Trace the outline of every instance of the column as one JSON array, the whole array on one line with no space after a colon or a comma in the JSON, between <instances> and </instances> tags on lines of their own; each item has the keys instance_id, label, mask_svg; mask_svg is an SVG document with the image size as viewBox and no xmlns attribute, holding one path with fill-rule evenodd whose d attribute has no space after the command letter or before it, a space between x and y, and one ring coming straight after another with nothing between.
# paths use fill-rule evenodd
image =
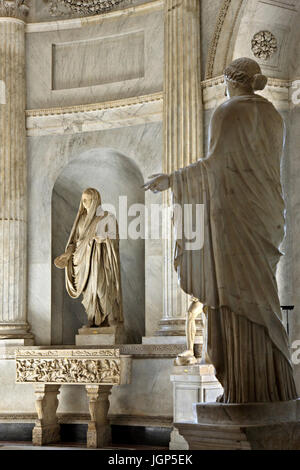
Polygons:
<instances>
[{"instance_id":1,"label":"column","mask_svg":"<svg viewBox=\"0 0 300 470\"><path fill-rule=\"evenodd\" d=\"M87 448L100 448L111 443L111 428L107 417L109 408L109 396L113 385L86 385L86 390L89 406L90 415L91 419L88 424L87 439Z\"/></svg>"},{"instance_id":2,"label":"column","mask_svg":"<svg viewBox=\"0 0 300 470\"><path fill-rule=\"evenodd\" d=\"M164 155L163 168L164 172L169 174L175 170L194 162L203 156L203 122L201 88L200 55L200 0L165 0L164 20L165 24L165 35L164 39L165 47L164 94ZM164 308L159 330L155 335L162 336L178 336L185 335L185 319L190 299L181 290L178 285L177 276L173 266L173 232L170 218L165 218L164 225L165 234L164 251ZM164 193L164 203L170 204L170 194ZM202 327L200 318L197 322L197 328Z\"/></svg>"},{"instance_id":3,"label":"column","mask_svg":"<svg viewBox=\"0 0 300 470\"><path fill-rule=\"evenodd\" d=\"M25 26L24 19L29 9L23 0L0 0L0 7L0 149L0 174L1 178L0 195L0 339L32 339L27 321L26 303L27 275L26 257L27 247L27 194L25 104Z\"/></svg>"}]
</instances>

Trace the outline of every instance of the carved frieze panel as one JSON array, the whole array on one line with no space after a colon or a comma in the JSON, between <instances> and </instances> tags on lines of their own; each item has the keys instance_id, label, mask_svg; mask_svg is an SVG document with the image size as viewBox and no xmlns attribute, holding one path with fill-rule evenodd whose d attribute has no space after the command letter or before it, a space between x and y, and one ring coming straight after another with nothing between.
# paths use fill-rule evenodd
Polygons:
<instances>
[{"instance_id":1,"label":"carved frieze panel","mask_svg":"<svg viewBox=\"0 0 300 470\"><path fill-rule=\"evenodd\" d=\"M61 358L53 359L35 358L25 359L17 358L16 363L16 382L35 382L59 384L66 383L73 384L109 384L118 385L120 382L120 359L77 359Z\"/></svg>"},{"instance_id":2,"label":"carved frieze panel","mask_svg":"<svg viewBox=\"0 0 300 470\"><path fill-rule=\"evenodd\" d=\"M51 349L45 350L23 349L16 350L16 383L23 383L65 384L106 385L117 385L130 382L131 360L128 356L120 356L120 351L117 349L71 349L67 350Z\"/></svg>"}]
</instances>

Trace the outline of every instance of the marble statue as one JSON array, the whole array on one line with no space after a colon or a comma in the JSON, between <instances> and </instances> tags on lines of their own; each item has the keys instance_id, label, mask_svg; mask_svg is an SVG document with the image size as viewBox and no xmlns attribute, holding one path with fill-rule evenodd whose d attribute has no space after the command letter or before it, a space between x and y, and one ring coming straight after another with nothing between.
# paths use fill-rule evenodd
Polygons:
<instances>
[{"instance_id":1,"label":"marble statue","mask_svg":"<svg viewBox=\"0 0 300 470\"><path fill-rule=\"evenodd\" d=\"M66 288L69 295L75 299L83 296L82 302L88 318L86 328L95 327L113 326L123 322L122 298L120 274L119 240L117 222L114 215L102 209L100 193L95 189L89 188L83 192L78 212L64 253L56 258L54 262L57 268L65 269Z\"/></svg>"},{"instance_id":2,"label":"marble statue","mask_svg":"<svg viewBox=\"0 0 300 470\"><path fill-rule=\"evenodd\" d=\"M218 400L225 403L265 402L290 400L297 397L290 358L288 338L282 322L276 279L276 267L281 255L280 248L285 232L285 207L281 182L281 159L284 141L284 122L271 102L254 92L265 88L267 81L256 61L246 58L241 58L232 62L224 71L228 100L216 108L210 123L208 156L171 174L153 175L143 188L157 192L171 189L174 202L183 206L187 204L204 204L204 247L196 251L187 250L185 237L176 240L174 262L181 288L194 298L188 313L188 350L184 352L185 357L193 357L193 340L195 333L195 319L203 307L207 324L206 335L205 356L214 365L217 377L225 392Z\"/></svg>"}]
</instances>

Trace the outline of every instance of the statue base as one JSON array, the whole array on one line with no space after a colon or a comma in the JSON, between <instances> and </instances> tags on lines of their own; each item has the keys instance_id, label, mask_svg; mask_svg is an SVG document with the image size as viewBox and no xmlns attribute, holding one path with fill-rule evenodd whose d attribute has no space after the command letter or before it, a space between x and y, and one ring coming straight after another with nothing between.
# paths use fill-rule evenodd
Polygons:
<instances>
[{"instance_id":1,"label":"statue base","mask_svg":"<svg viewBox=\"0 0 300 470\"><path fill-rule=\"evenodd\" d=\"M111 326L107 327L102 327L80 328L78 331L79 335L76 335L75 342L76 346L99 346L120 344L124 344L125 340L124 327L122 326Z\"/></svg>"},{"instance_id":2,"label":"statue base","mask_svg":"<svg viewBox=\"0 0 300 470\"><path fill-rule=\"evenodd\" d=\"M298 450L300 446L300 399L283 402L234 404L210 403L194 403L194 423L174 423L174 426L187 442L190 450Z\"/></svg>"},{"instance_id":3,"label":"statue base","mask_svg":"<svg viewBox=\"0 0 300 470\"><path fill-rule=\"evenodd\" d=\"M223 390L215 375L215 370L212 364L199 364L192 366L178 366L174 367L170 377L173 387L173 398L174 422L194 423L193 403L197 402L212 402L216 400L218 396L222 394ZM174 428L171 433L171 438L169 446L170 450L189 450L188 444L182 435L179 434L178 429Z\"/></svg>"}]
</instances>

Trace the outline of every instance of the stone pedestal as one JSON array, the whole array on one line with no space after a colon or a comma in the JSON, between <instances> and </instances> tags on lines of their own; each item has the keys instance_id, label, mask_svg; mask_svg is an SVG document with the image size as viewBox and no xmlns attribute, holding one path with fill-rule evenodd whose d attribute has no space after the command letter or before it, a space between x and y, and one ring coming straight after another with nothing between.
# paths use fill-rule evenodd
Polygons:
<instances>
[{"instance_id":1,"label":"stone pedestal","mask_svg":"<svg viewBox=\"0 0 300 470\"><path fill-rule=\"evenodd\" d=\"M215 371L213 365L203 364L198 364L191 366L175 366L170 377L173 387L173 417L174 423L183 422L188 422L193 423L195 419L193 405L196 402L214 402L218 396L222 394L223 389L215 376ZM175 426L171 434L170 447L171 450L185 450L189 449L188 443Z\"/></svg>"},{"instance_id":2,"label":"stone pedestal","mask_svg":"<svg viewBox=\"0 0 300 470\"><path fill-rule=\"evenodd\" d=\"M57 419L56 413L59 402L57 396L59 393L60 385L35 384L34 386L36 399L36 408L38 416L35 426L33 430L32 439L33 445L43 446L43 445L60 441L60 426Z\"/></svg>"},{"instance_id":3,"label":"stone pedestal","mask_svg":"<svg viewBox=\"0 0 300 470\"><path fill-rule=\"evenodd\" d=\"M101 346L108 345L123 344L125 337L124 330L123 326L113 326L109 327L87 328L82 328L78 330L79 335L76 335L75 342L76 346Z\"/></svg>"},{"instance_id":4,"label":"stone pedestal","mask_svg":"<svg viewBox=\"0 0 300 470\"><path fill-rule=\"evenodd\" d=\"M88 424L87 439L87 448L96 448L103 447L111 443L111 428L107 417L109 406L109 396L111 392L112 386L88 385L90 386L86 386L86 390L89 403L89 408L91 420Z\"/></svg>"},{"instance_id":5,"label":"stone pedestal","mask_svg":"<svg viewBox=\"0 0 300 470\"><path fill-rule=\"evenodd\" d=\"M292 400L294 401L267 403L231 404L211 403L207 404L201 403L194 403L195 423L175 423L176 428L189 444L189 449L200 450L240 450L244 449L261 450L300 450L300 400Z\"/></svg>"}]
</instances>

